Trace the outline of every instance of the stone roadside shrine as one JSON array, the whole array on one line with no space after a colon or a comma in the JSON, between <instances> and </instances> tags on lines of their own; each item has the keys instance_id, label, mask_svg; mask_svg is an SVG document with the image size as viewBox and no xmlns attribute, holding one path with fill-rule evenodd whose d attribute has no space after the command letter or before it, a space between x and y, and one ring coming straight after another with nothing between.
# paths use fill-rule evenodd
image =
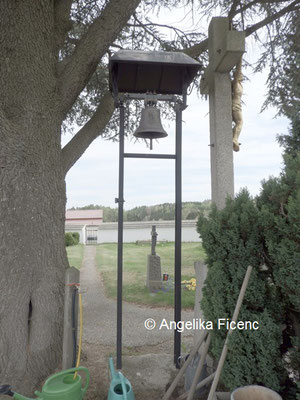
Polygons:
<instances>
[{"instance_id":1,"label":"stone roadside shrine","mask_svg":"<svg viewBox=\"0 0 300 400\"><path fill-rule=\"evenodd\" d=\"M151 238L151 253L148 257L147 264L147 278L146 285L148 289L152 292L159 290L162 288L161 265L161 263L160 256L156 255L156 251L155 251L157 239L156 225L152 225Z\"/></svg>"},{"instance_id":2,"label":"stone roadside shrine","mask_svg":"<svg viewBox=\"0 0 300 400\"><path fill-rule=\"evenodd\" d=\"M229 19L226 17L213 17L209 26L209 37L208 41L209 59L209 65L206 69L200 85L201 93L209 95L210 133L211 175L212 201L220 209L224 207L227 196L234 197L233 147L232 118L232 89L230 75L232 68L238 64L245 50L245 32L230 29Z\"/></svg>"}]
</instances>

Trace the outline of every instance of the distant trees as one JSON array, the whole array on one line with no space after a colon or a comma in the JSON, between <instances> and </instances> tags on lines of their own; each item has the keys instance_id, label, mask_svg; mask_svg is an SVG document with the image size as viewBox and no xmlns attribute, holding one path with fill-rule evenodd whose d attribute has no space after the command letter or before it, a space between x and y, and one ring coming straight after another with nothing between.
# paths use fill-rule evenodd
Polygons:
<instances>
[{"instance_id":1,"label":"distant trees","mask_svg":"<svg viewBox=\"0 0 300 400\"><path fill-rule=\"evenodd\" d=\"M124 221L147 221L170 220L175 220L175 203L165 203L152 206L142 206L133 208L133 209L124 211ZM192 220L197 218L200 212L203 212L206 216L209 211L211 202L209 199L202 202L183 202L182 213L182 219L187 220ZM83 207L71 208L72 210L77 209L103 209L103 218L104 222L116 222L118 219L118 209L99 205L91 204Z\"/></svg>"}]
</instances>

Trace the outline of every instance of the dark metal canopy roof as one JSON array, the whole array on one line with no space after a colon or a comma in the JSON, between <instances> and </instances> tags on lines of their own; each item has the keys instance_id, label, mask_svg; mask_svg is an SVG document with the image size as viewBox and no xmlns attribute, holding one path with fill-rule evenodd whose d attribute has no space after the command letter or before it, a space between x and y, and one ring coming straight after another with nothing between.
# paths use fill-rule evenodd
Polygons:
<instances>
[{"instance_id":1,"label":"dark metal canopy roof","mask_svg":"<svg viewBox=\"0 0 300 400\"><path fill-rule=\"evenodd\" d=\"M147 91L154 92L158 94L184 94L186 88L192 81L201 67L201 64L185 54L181 52L144 51L128 50L120 50L111 57L109 69L109 78L110 90L115 93L119 92L128 93L146 93Z\"/></svg>"}]
</instances>

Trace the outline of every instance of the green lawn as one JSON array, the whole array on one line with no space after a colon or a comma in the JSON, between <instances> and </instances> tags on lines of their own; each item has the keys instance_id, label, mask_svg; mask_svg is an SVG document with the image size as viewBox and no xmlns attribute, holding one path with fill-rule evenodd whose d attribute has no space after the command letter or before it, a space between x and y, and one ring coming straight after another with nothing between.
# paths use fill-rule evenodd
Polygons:
<instances>
[{"instance_id":1,"label":"green lawn","mask_svg":"<svg viewBox=\"0 0 300 400\"><path fill-rule=\"evenodd\" d=\"M125 243L123 249L123 300L144 304L160 306L172 306L174 302L174 292L173 288L174 278L174 243L158 243L156 247L156 252L161 258L162 273L169 273L170 280L164 289L156 293L152 293L145 287L147 266L147 257L151 252L151 244L143 244ZM117 286L116 282L117 270L117 244L101 244L97 246L97 264L102 276L106 291L108 297L116 298ZM205 255L201 243L182 243L182 279L187 280L194 277L194 261L203 260ZM194 302L195 292L189 291L183 287L182 292L182 308L194 308Z\"/></svg>"},{"instance_id":2,"label":"green lawn","mask_svg":"<svg viewBox=\"0 0 300 400\"><path fill-rule=\"evenodd\" d=\"M69 265L77 268L80 269L82 262L84 249L84 245L82 244L77 244L79 245L70 246L66 247L67 255L69 261Z\"/></svg>"}]
</instances>

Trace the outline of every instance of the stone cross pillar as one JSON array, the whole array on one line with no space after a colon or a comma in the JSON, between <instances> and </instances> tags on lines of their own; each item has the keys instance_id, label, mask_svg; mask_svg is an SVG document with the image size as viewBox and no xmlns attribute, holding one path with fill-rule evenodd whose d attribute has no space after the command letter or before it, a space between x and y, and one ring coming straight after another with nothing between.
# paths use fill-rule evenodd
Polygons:
<instances>
[{"instance_id":1,"label":"stone cross pillar","mask_svg":"<svg viewBox=\"0 0 300 400\"><path fill-rule=\"evenodd\" d=\"M227 196L234 197L234 188L232 126L232 93L230 75L231 69L237 64L245 50L245 32L230 30L228 17L215 17L210 21L208 38L209 44L209 65L206 69L200 85L201 93L209 95L210 131L211 167L211 184L212 200L220 210L225 206L225 201Z\"/></svg>"},{"instance_id":2,"label":"stone cross pillar","mask_svg":"<svg viewBox=\"0 0 300 400\"><path fill-rule=\"evenodd\" d=\"M156 225L152 225L151 237L152 237L151 249L151 253L152 255L156 255L155 249L157 241L157 237L158 235L156 231Z\"/></svg>"}]
</instances>

